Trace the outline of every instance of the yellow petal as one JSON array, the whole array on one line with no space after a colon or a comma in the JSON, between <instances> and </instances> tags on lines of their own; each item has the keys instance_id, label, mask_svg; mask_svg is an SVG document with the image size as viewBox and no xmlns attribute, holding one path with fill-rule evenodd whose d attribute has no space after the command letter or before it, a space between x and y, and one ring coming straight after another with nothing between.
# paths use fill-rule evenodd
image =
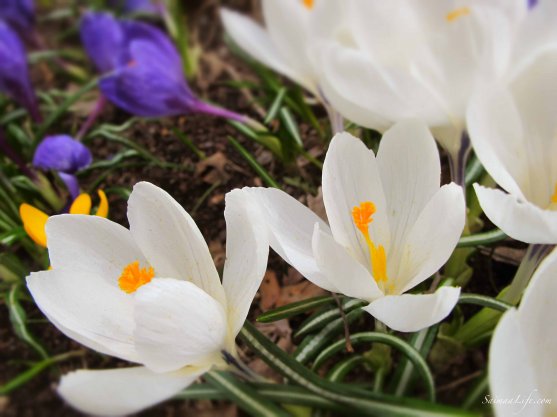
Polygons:
<instances>
[{"instance_id":1,"label":"yellow petal","mask_svg":"<svg viewBox=\"0 0 557 417\"><path fill-rule=\"evenodd\" d=\"M109 210L109 206L107 198L105 192L99 188L98 193L98 194L100 201L96 214L98 216L106 218L108 215Z\"/></svg>"},{"instance_id":2,"label":"yellow petal","mask_svg":"<svg viewBox=\"0 0 557 417\"><path fill-rule=\"evenodd\" d=\"M48 215L40 210L26 203L20 205L19 213L23 223L24 229L31 239L37 244L43 247L47 247L47 241L45 229L46 223L48 219Z\"/></svg>"},{"instance_id":3,"label":"yellow petal","mask_svg":"<svg viewBox=\"0 0 557 417\"><path fill-rule=\"evenodd\" d=\"M92 202L91 198L88 194L82 193L75 199L70 208L69 211L70 214L84 214L89 215L91 211Z\"/></svg>"}]
</instances>

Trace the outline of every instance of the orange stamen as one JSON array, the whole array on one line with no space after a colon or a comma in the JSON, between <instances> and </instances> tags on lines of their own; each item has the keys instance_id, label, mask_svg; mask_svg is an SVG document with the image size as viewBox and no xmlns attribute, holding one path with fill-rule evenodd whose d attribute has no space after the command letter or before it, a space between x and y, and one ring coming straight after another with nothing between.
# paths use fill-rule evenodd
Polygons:
<instances>
[{"instance_id":1,"label":"orange stamen","mask_svg":"<svg viewBox=\"0 0 557 417\"><path fill-rule=\"evenodd\" d=\"M446 20L449 22L453 22L459 18L470 14L471 12L470 8L468 7L462 7L449 12L446 16Z\"/></svg>"},{"instance_id":2,"label":"orange stamen","mask_svg":"<svg viewBox=\"0 0 557 417\"><path fill-rule=\"evenodd\" d=\"M556 184L554 189L554 193L551 198L551 204L557 204L557 184Z\"/></svg>"},{"instance_id":3,"label":"orange stamen","mask_svg":"<svg viewBox=\"0 0 557 417\"><path fill-rule=\"evenodd\" d=\"M372 240L369 231L369 226L373 221L373 215L376 211L376 206L371 202L362 202L359 206L355 206L352 211L352 215L354 223L364 237L369 250L371 267L373 276L377 283L383 285L388 281L387 270L387 260L384 247L381 245L376 246Z\"/></svg>"},{"instance_id":4,"label":"orange stamen","mask_svg":"<svg viewBox=\"0 0 557 417\"><path fill-rule=\"evenodd\" d=\"M139 261L136 261L129 264L124 268L120 277L118 281L119 288L123 291L129 294L134 292L140 287L150 282L154 276L154 270L152 267L146 268L139 268Z\"/></svg>"},{"instance_id":5,"label":"orange stamen","mask_svg":"<svg viewBox=\"0 0 557 417\"><path fill-rule=\"evenodd\" d=\"M356 226L360 231L364 235L368 234L368 226L373 220L372 216L376 211L375 205L371 202L362 202L359 206L355 206L352 211L352 215L354 222Z\"/></svg>"},{"instance_id":6,"label":"orange stamen","mask_svg":"<svg viewBox=\"0 0 557 417\"><path fill-rule=\"evenodd\" d=\"M314 5L314 0L302 0L303 4L306 8L310 10L313 9Z\"/></svg>"}]
</instances>

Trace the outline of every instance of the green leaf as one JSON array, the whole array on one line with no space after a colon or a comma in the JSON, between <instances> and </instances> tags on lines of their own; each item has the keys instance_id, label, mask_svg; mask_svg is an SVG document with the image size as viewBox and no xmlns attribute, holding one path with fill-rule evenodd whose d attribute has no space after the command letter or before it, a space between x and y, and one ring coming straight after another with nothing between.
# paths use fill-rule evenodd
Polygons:
<instances>
[{"instance_id":1,"label":"green leaf","mask_svg":"<svg viewBox=\"0 0 557 417\"><path fill-rule=\"evenodd\" d=\"M50 114L46 120L40 125L36 133L35 138L35 143L41 140L50 127L76 102L84 95L91 90L96 87L98 81L97 77L85 85L80 89L72 95L68 97L58 106L54 112Z\"/></svg>"},{"instance_id":2,"label":"green leaf","mask_svg":"<svg viewBox=\"0 0 557 417\"><path fill-rule=\"evenodd\" d=\"M281 87L277 93L276 96L271 105L264 120L264 124L268 124L271 120L275 119L287 91L286 87Z\"/></svg>"},{"instance_id":3,"label":"green leaf","mask_svg":"<svg viewBox=\"0 0 557 417\"><path fill-rule=\"evenodd\" d=\"M504 232L499 229L494 230L490 231L472 235L465 236L460 239L457 245L458 248L473 247L483 245L487 245L498 242L504 240L508 237Z\"/></svg>"},{"instance_id":4,"label":"green leaf","mask_svg":"<svg viewBox=\"0 0 557 417\"><path fill-rule=\"evenodd\" d=\"M458 303L461 304L472 304L490 308L497 311L504 312L513 307L512 305L503 301L490 297L482 295L476 294L463 293L460 296Z\"/></svg>"},{"instance_id":5,"label":"green leaf","mask_svg":"<svg viewBox=\"0 0 557 417\"><path fill-rule=\"evenodd\" d=\"M240 383L227 372L213 371L205 374L204 379L212 385L222 391L227 398L235 403L245 411L255 417L291 417L290 413L270 402L258 394L256 390L249 385Z\"/></svg>"},{"instance_id":6,"label":"green leaf","mask_svg":"<svg viewBox=\"0 0 557 417\"><path fill-rule=\"evenodd\" d=\"M400 396L404 395L409 385L413 380L415 368L412 362L407 357L403 357L399 363L390 384L390 389L395 395ZM439 330L439 325L435 325L412 334L409 342L411 346L418 350L423 358L426 360Z\"/></svg>"},{"instance_id":7,"label":"green leaf","mask_svg":"<svg viewBox=\"0 0 557 417\"><path fill-rule=\"evenodd\" d=\"M28 382L33 378L49 367L59 362L61 362L73 357L79 356L83 355L83 351L72 351L53 357L48 358L36 363L28 369L2 385L0 385L0 395L6 395Z\"/></svg>"},{"instance_id":8,"label":"green leaf","mask_svg":"<svg viewBox=\"0 0 557 417\"><path fill-rule=\"evenodd\" d=\"M327 375L327 379L332 382L341 382L350 371L356 367L366 362L365 358L360 355L355 355L344 359L333 366L333 368L329 371Z\"/></svg>"},{"instance_id":9,"label":"green leaf","mask_svg":"<svg viewBox=\"0 0 557 417\"><path fill-rule=\"evenodd\" d=\"M322 398L339 403L344 404L347 409L343 412L347 415L353 414L350 410L356 410L367 415L386 417L423 417L480 416L476 413L459 410L449 407L413 399L396 397L359 390L339 384L332 383L321 378L293 359L263 335L247 321L240 333L240 338L270 366L285 377Z\"/></svg>"},{"instance_id":10,"label":"green leaf","mask_svg":"<svg viewBox=\"0 0 557 417\"><path fill-rule=\"evenodd\" d=\"M288 404L322 409L340 412L344 412L346 408L344 405L328 400L310 392L303 388L298 386L283 385L267 383L255 383L250 385L255 388L259 395L270 401L283 404ZM212 400L222 400L228 398L221 390L207 384L196 384L178 394L173 398L185 400L199 399ZM237 381L237 385L242 383Z\"/></svg>"},{"instance_id":11,"label":"green leaf","mask_svg":"<svg viewBox=\"0 0 557 417\"><path fill-rule=\"evenodd\" d=\"M248 163L267 185L274 188L281 189L281 187L253 157L238 141L233 138L234 137L229 136L228 139L237 151L245 158Z\"/></svg>"},{"instance_id":12,"label":"green leaf","mask_svg":"<svg viewBox=\"0 0 557 417\"><path fill-rule=\"evenodd\" d=\"M376 332L364 332L350 335L350 340L353 346L361 343L368 342L380 343L385 344L399 351L413 363L418 373L423 378L428 395L429 400L435 402L435 388L433 376L425 360L416 349L406 342L401 339L389 334ZM312 369L317 370L331 357L345 348L345 340L340 340L325 348L315 359Z\"/></svg>"},{"instance_id":13,"label":"green leaf","mask_svg":"<svg viewBox=\"0 0 557 417\"><path fill-rule=\"evenodd\" d=\"M316 297L285 305L273 310L268 311L260 315L257 319L258 322L264 323L268 323L292 317L331 303L335 301L332 296L322 296L320 297Z\"/></svg>"},{"instance_id":14,"label":"green leaf","mask_svg":"<svg viewBox=\"0 0 557 417\"><path fill-rule=\"evenodd\" d=\"M318 312L311 316L300 325L294 334L294 338L299 338L318 331L337 318L341 317L341 313L338 307ZM363 306L367 304L365 301L352 299L347 299L342 304L343 311L346 313Z\"/></svg>"},{"instance_id":15,"label":"green leaf","mask_svg":"<svg viewBox=\"0 0 557 417\"><path fill-rule=\"evenodd\" d=\"M19 302L19 294L20 284L13 284L10 290L6 297L6 302L9 310L9 314L13 329L15 334L37 352L41 358L46 359L50 357L44 348L34 337L27 328L25 311L24 311Z\"/></svg>"}]
</instances>

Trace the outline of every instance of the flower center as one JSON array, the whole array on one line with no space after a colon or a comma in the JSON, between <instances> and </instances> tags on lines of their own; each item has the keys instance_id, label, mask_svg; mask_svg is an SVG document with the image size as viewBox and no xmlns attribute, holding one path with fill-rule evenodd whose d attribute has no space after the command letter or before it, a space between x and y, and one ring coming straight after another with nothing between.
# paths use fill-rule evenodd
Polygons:
<instances>
[{"instance_id":1,"label":"flower center","mask_svg":"<svg viewBox=\"0 0 557 417\"><path fill-rule=\"evenodd\" d=\"M306 8L310 10L313 9L314 5L314 0L302 0L303 4Z\"/></svg>"},{"instance_id":2,"label":"flower center","mask_svg":"<svg viewBox=\"0 0 557 417\"><path fill-rule=\"evenodd\" d=\"M469 7L462 7L454 10L450 12L446 15L446 20L449 22L453 22L460 18L461 17L468 15L472 12L471 11Z\"/></svg>"},{"instance_id":3,"label":"flower center","mask_svg":"<svg viewBox=\"0 0 557 417\"><path fill-rule=\"evenodd\" d=\"M139 261L135 261L125 266L118 280L118 284L121 290L129 294L134 292L140 287L150 282L155 275L153 267L145 268L140 268Z\"/></svg>"},{"instance_id":4,"label":"flower center","mask_svg":"<svg viewBox=\"0 0 557 417\"><path fill-rule=\"evenodd\" d=\"M385 250L382 245L375 245L371 238L369 231L369 226L373 221L373 215L376 211L375 203L369 202L362 202L359 206L355 206L352 211L352 215L354 223L364 237L370 253L370 260L373 277L383 291L388 280L387 271L387 260Z\"/></svg>"},{"instance_id":5,"label":"flower center","mask_svg":"<svg viewBox=\"0 0 557 417\"><path fill-rule=\"evenodd\" d=\"M549 205L547 207L548 210L552 210L557 211L557 185L556 183L554 190L554 192L550 199Z\"/></svg>"}]
</instances>

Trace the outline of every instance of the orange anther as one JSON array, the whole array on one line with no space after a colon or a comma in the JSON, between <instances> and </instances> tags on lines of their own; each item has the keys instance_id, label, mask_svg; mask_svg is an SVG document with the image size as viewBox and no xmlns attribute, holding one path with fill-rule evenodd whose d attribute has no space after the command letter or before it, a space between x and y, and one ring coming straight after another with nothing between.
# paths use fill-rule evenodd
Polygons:
<instances>
[{"instance_id":1,"label":"orange anther","mask_svg":"<svg viewBox=\"0 0 557 417\"><path fill-rule=\"evenodd\" d=\"M134 292L140 287L145 284L149 283L154 276L154 270L152 267L146 268L139 268L139 261L135 261L127 265L123 270L118 282L120 289L129 294Z\"/></svg>"}]
</instances>

